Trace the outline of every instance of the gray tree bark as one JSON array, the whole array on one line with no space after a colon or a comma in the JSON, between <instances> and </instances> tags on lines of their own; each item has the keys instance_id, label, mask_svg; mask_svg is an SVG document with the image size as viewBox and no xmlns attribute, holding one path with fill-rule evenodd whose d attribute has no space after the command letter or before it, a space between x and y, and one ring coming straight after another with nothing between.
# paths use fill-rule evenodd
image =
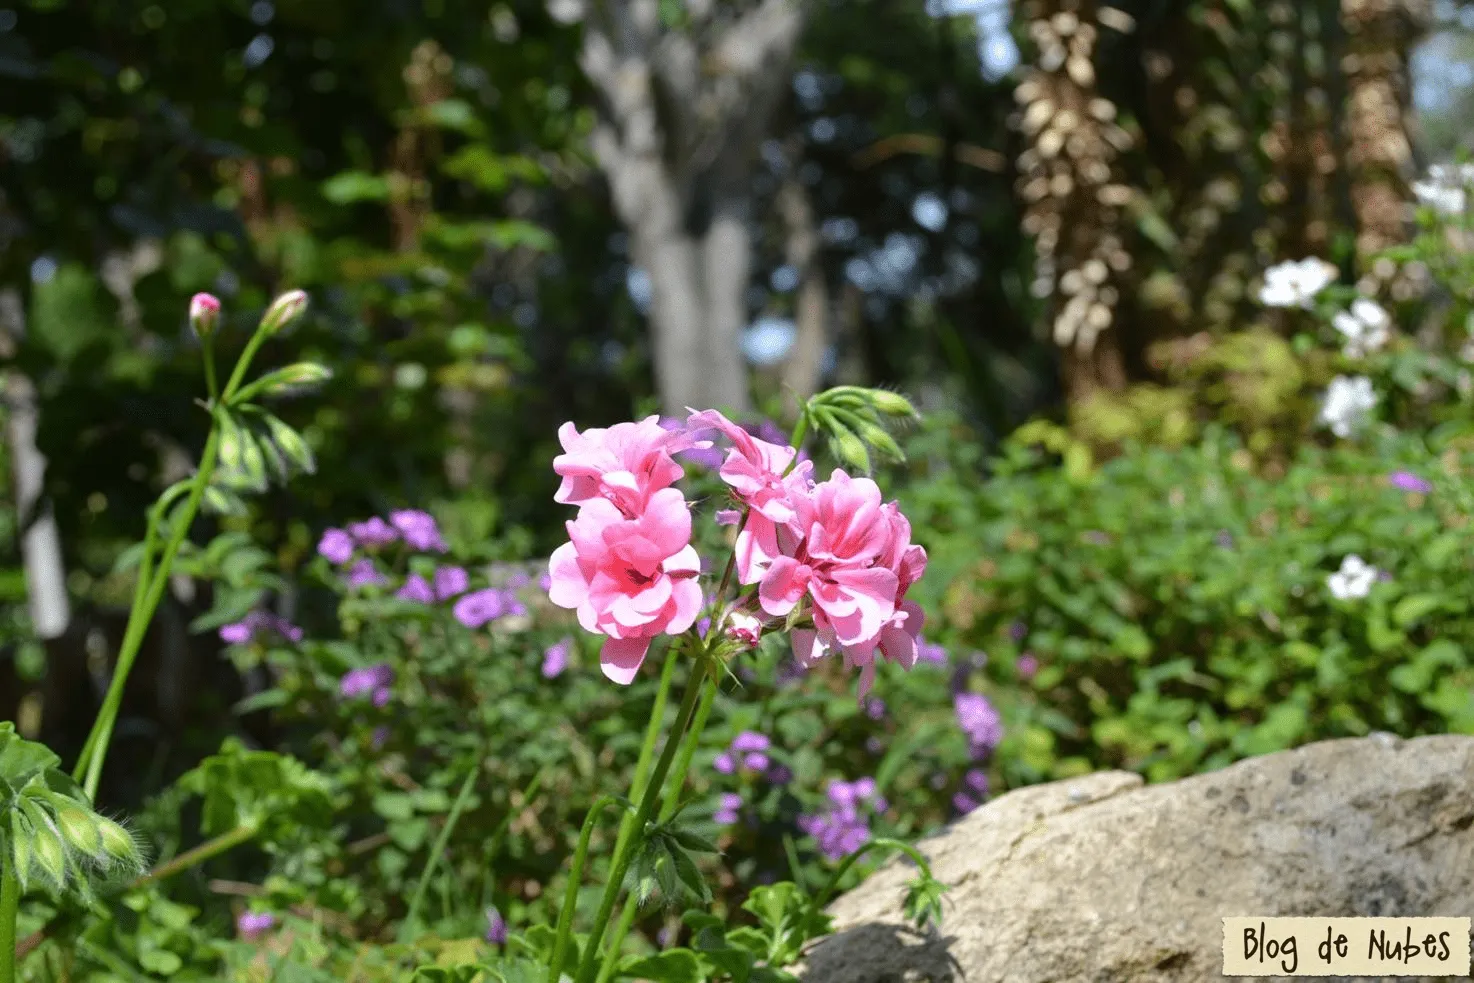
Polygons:
<instances>
[{"instance_id":1,"label":"gray tree bark","mask_svg":"<svg viewBox=\"0 0 1474 983\"><path fill-rule=\"evenodd\" d=\"M815 394L822 382L824 352L829 340L829 295L819 257L820 240L808 194L796 176L791 173L778 193L778 205L787 233L786 259L799 273L794 319L795 339L793 347L782 368L781 376L790 412L796 412L800 402Z\"/></svg>"},{"instance_id":2,"label":"gray tree bark","mask_svg":"<svg viewBox=\"0 0 1474 983\"><path fill-rule=\"evenodd\" d=\"M31 380L18 371L10 371L4 378L4 396L7 409L6 436L10 451L18 521L25 524L21 527L21 545L27 588L29 613L34 633L43 640L57 639L65 633L71 619L61 542L56 521L43 495L46 460L36 445L39 416L35 388ZM25 316L20 295L13 288L0 292L0 333L11 346L25 334Z\"/></svg>"},{"instance_id":3,"label":"gray tree bark","mask_svg":"<svg viewBox=\"0 0 1474 983\"><path fill-rule=\"evenodd\" d=\"M610 185L616 213L631 234L633 259L648 274L651 286L650 324L657 385L665 412L679 415L686 407L718 406L741 412L751 409L747 372L741 354L752 249L750 180L753 161L789 79L789 68L802 23L801 0L685 4L688 25L677 29L660 24L658 0L602 0L586 13L568 0L549 0L553 15L565 20L578 16L586 19L581 65L601 98L601 115L591 143Z\"/></svg>"}]
</instances>

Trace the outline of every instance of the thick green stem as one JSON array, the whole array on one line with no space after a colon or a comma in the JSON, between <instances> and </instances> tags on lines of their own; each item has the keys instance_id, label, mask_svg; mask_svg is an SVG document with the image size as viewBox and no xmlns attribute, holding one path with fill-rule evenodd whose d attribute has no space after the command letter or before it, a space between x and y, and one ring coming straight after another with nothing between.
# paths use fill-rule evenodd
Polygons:
<instances>
[{"instance_id":1,"label":"thick green stem","mask_svg":"<svg viewBox=\"0 0 1474 983\"><path fill-rule=\"evenodd\" d=\"M19 880L4 860L0 860L0 983L16 983L16 924L20 895Z\"/></svg>"},{"instance_id":2,"label":"thick green stem","mask_svg":"<svg viewBox=\"0 0 1474 983\"><path fill-rule=\"evenodd\" d=\"M929 880L932 876L928 861L917 849L903 842L886 838L878 838L872 840L845 858L824 888L815 898L812 905L814 911L821 910L838 887L842 879L861 857L872 850L882 848L894 850L904 853L914 861Z\"/></svg>"},{"instance_id":3,"label":"thick green stem","mask_svg":"<svg viewBox=\"0 0 1474 983\"><path fill-rule=\"evenodd\" d=\"M684 787L695 751L714 703L718 685L708 680L699 706L682 747L658 815L658 822L668 822L673 816L680 803L680 791ZM609 942L608 949L612 956L617 956L639 912L639 906L627 900ZM609 958L602 967L596 983L607 983L617 965L617 959Z\"/></svg>"},{"instance_id":4,"label":"thick green stem","mask_svg":"<svg viewBox=\"0 0 1474 983\"><path fill-rule=\"evenodd\" d=\"M220 428L211 428L197 473L177 523L173 528L141 607L133 607L110 685L88 741L91 751L85 763L86 773L83 788L89 800L94 803L113 728L123 697L123 691L149 625L166 589L173 563L193 522L214 471L220 443ZM83 769L79 762L78 773Z\"/></svg>"},{"instance_id":5,"label":"thick green stem","mask_svg":"<svg viewBox=\"0 0 1474 983\"><path fill-rule=\"evenodd\" d=\"M202 351L208 398L213 405L218 397L218 392L213 345L213 333L204 335L202 339Z\"/></svg>"},{"instance_id":6,"label":"thick green stem","mask_svg":"<svg viewBox=\"0 0 1474 983\"><path fill-rule=\"evenodd\" d=\"M694 712L706 678L704 655L693 668L675 724L667 740L648 784L638 802L633 823L634 831L622 851L616 852L577 978L577 983L592 983L599 968L599 948L635 853L644 837L645 827L655 809L656 802Z\"/></svg>"},{"instance_id":7,"label":"thick green stem","mask_svg":"<svg viewBox=\"0 0 1474 983\"><path fill-rule=\"evenodd\" d=\"M619 802L618 797L605 795L596 801L587 814L573 860L557 927L554 946L549 965L548 983L560 983L562 965L565 960L577 903L578 889L593 832L604 809Z\"/></svg>"},{"instance_id":8,"label":"thick green stem","mask_svg":"<svg viewBox=\"0 0 1474 983\"><path fill-rule=\"evenodd\" d=\"M630 798L636 801L643 795L650 767L653 762L671 686L681 647L679 639L675 639L667 646L667 655L639 757L636 766L631 787ZM621 823L614 850L616 855L623 849L634 829L633 815L627 813Z\"/></svg>"},{"instance_id":9,"label":"thick green stem","mask_svg":"<svg viewBox=\"0 0 1474 983\"><path fill-rule=\"evenodd\" d=\"M416 926L420 907L432 876L467 803L476 778L480 772L481 763L478 756L467 776L428 858L401 929L401 941L409 942Z\"/></svg>"}]
</instances>

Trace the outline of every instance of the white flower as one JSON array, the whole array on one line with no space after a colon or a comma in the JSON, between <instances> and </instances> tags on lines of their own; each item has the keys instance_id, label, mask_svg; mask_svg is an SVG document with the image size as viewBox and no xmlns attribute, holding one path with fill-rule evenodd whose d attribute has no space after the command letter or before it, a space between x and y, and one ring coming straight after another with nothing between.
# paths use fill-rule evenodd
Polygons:
<instances>
[{"instance_id":1,"label":"white flower","mask_svg":"<svg viewBox=\"0 0 1474 983\"><path fill-rule=\"evenodd\" d=\"M1374 301L1359 297L1352 305L1349 312L1338 312L1333 319L1333 327L1345 337L1343 352L1347 357L1360 358L1383 347L1389 341L1391 320L1387 311Z\"/></svg>"},{"instance_id":2,"label":"white flower","mask_svg":"<svg viewBox=\"0 0 1474 983\"><path fill-rule=\"evenodd\" d=\"M1411 188L1420 203L1447 217L1457 216L1464 213L1467 203L1466 187L1474 182L1474 166L1466 164L1457 169L1440 164L1430 166L1426 179L1413 182Z\"/></svg>"},{"instance_id":3,"label":"white flower","mask_svg":"<svg viewBox=\"0 0 1474 983\"><path fill-rule=\"evenodd\" d=\"M1336 436L1344 438L1349 436L1363 424L1368 413L1376 406L1378 398L1368 377L1364 376L1351 377L1338 375L1331 382L1326 392L1319 415L1319 421L1328 426Z\"/></svg>"},{"instance_id":4,"label":"white flower","mask_svg":"<svg viewBox=\"0 0 1474 983\"><path fill-rule=\"evenodd\" d=\"M1362 599L1367 596L1381 573L1378 569L1368 564L1357 555L1351 554L1343 559L1340 569L1328 577L1327 584L1333 596L1340 600Z\"/></svg>"},{"instance_id":5,"label":"white flower","mask_svg":"<svg viewBox=\"0 0 1474 983\"><path fill-rule=\"evenodd\" d=\"M1283 308L1297 307L1308 309L1312 308L1314 298L1326 287L1336 280L1339 272L1334 265L1315 257L1308 257L1299 261L1287 261L1271 267L1265 271L1265 281L1258 298L1265 306Z\"/></svg>"}]
</instances>

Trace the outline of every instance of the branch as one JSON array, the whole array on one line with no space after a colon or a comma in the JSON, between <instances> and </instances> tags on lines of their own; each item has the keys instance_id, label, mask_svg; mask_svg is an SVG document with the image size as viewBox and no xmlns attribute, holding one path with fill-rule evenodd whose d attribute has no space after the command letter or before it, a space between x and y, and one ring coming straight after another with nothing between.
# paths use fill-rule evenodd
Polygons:
<instances>
[{"instance_id":1,"label":"branch","mask_svg":"<svg viewBox=\"0 0 1474 983\"><path fill-rule=\"evenodd\" d=\"M907 153L928 156L940 156L943 152L943 142L940 137L926 134L898 134L878 141L854 155L851 159L855 166L863 170L896 156ZM978 169L1002 174L1007 168L1007 158L999 152L972 144L958 143L955 147L955 159L959 162Z\"/></svg>"}]
</instances>

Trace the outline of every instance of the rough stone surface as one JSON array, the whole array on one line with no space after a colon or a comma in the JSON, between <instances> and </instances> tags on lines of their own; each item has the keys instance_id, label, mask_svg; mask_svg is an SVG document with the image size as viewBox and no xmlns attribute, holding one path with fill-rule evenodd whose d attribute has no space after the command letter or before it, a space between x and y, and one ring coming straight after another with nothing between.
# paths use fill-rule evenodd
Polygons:
<instances>
[{"instance_id":1,"label":"rough stone surface","mask_svg":"<svg viewBox=\"0 0 1474 983\"><path fill-rule=\"evenodd\" d=\"M939 934L919 935L900 916L900 902L912 868L893 862L833 904L837 934L815 945L801 973L806 983L1048 983L1222 979L1222 916L1238 915L1297 916L1471 916L1474 904L1474 737L1438 736L1402 741L1387 734L1329 741L1237 763L1220 771L1148 787L1133 773L1107 772L1008 793L919 845L949 890Z\"/></svg>"}]
</instances>

